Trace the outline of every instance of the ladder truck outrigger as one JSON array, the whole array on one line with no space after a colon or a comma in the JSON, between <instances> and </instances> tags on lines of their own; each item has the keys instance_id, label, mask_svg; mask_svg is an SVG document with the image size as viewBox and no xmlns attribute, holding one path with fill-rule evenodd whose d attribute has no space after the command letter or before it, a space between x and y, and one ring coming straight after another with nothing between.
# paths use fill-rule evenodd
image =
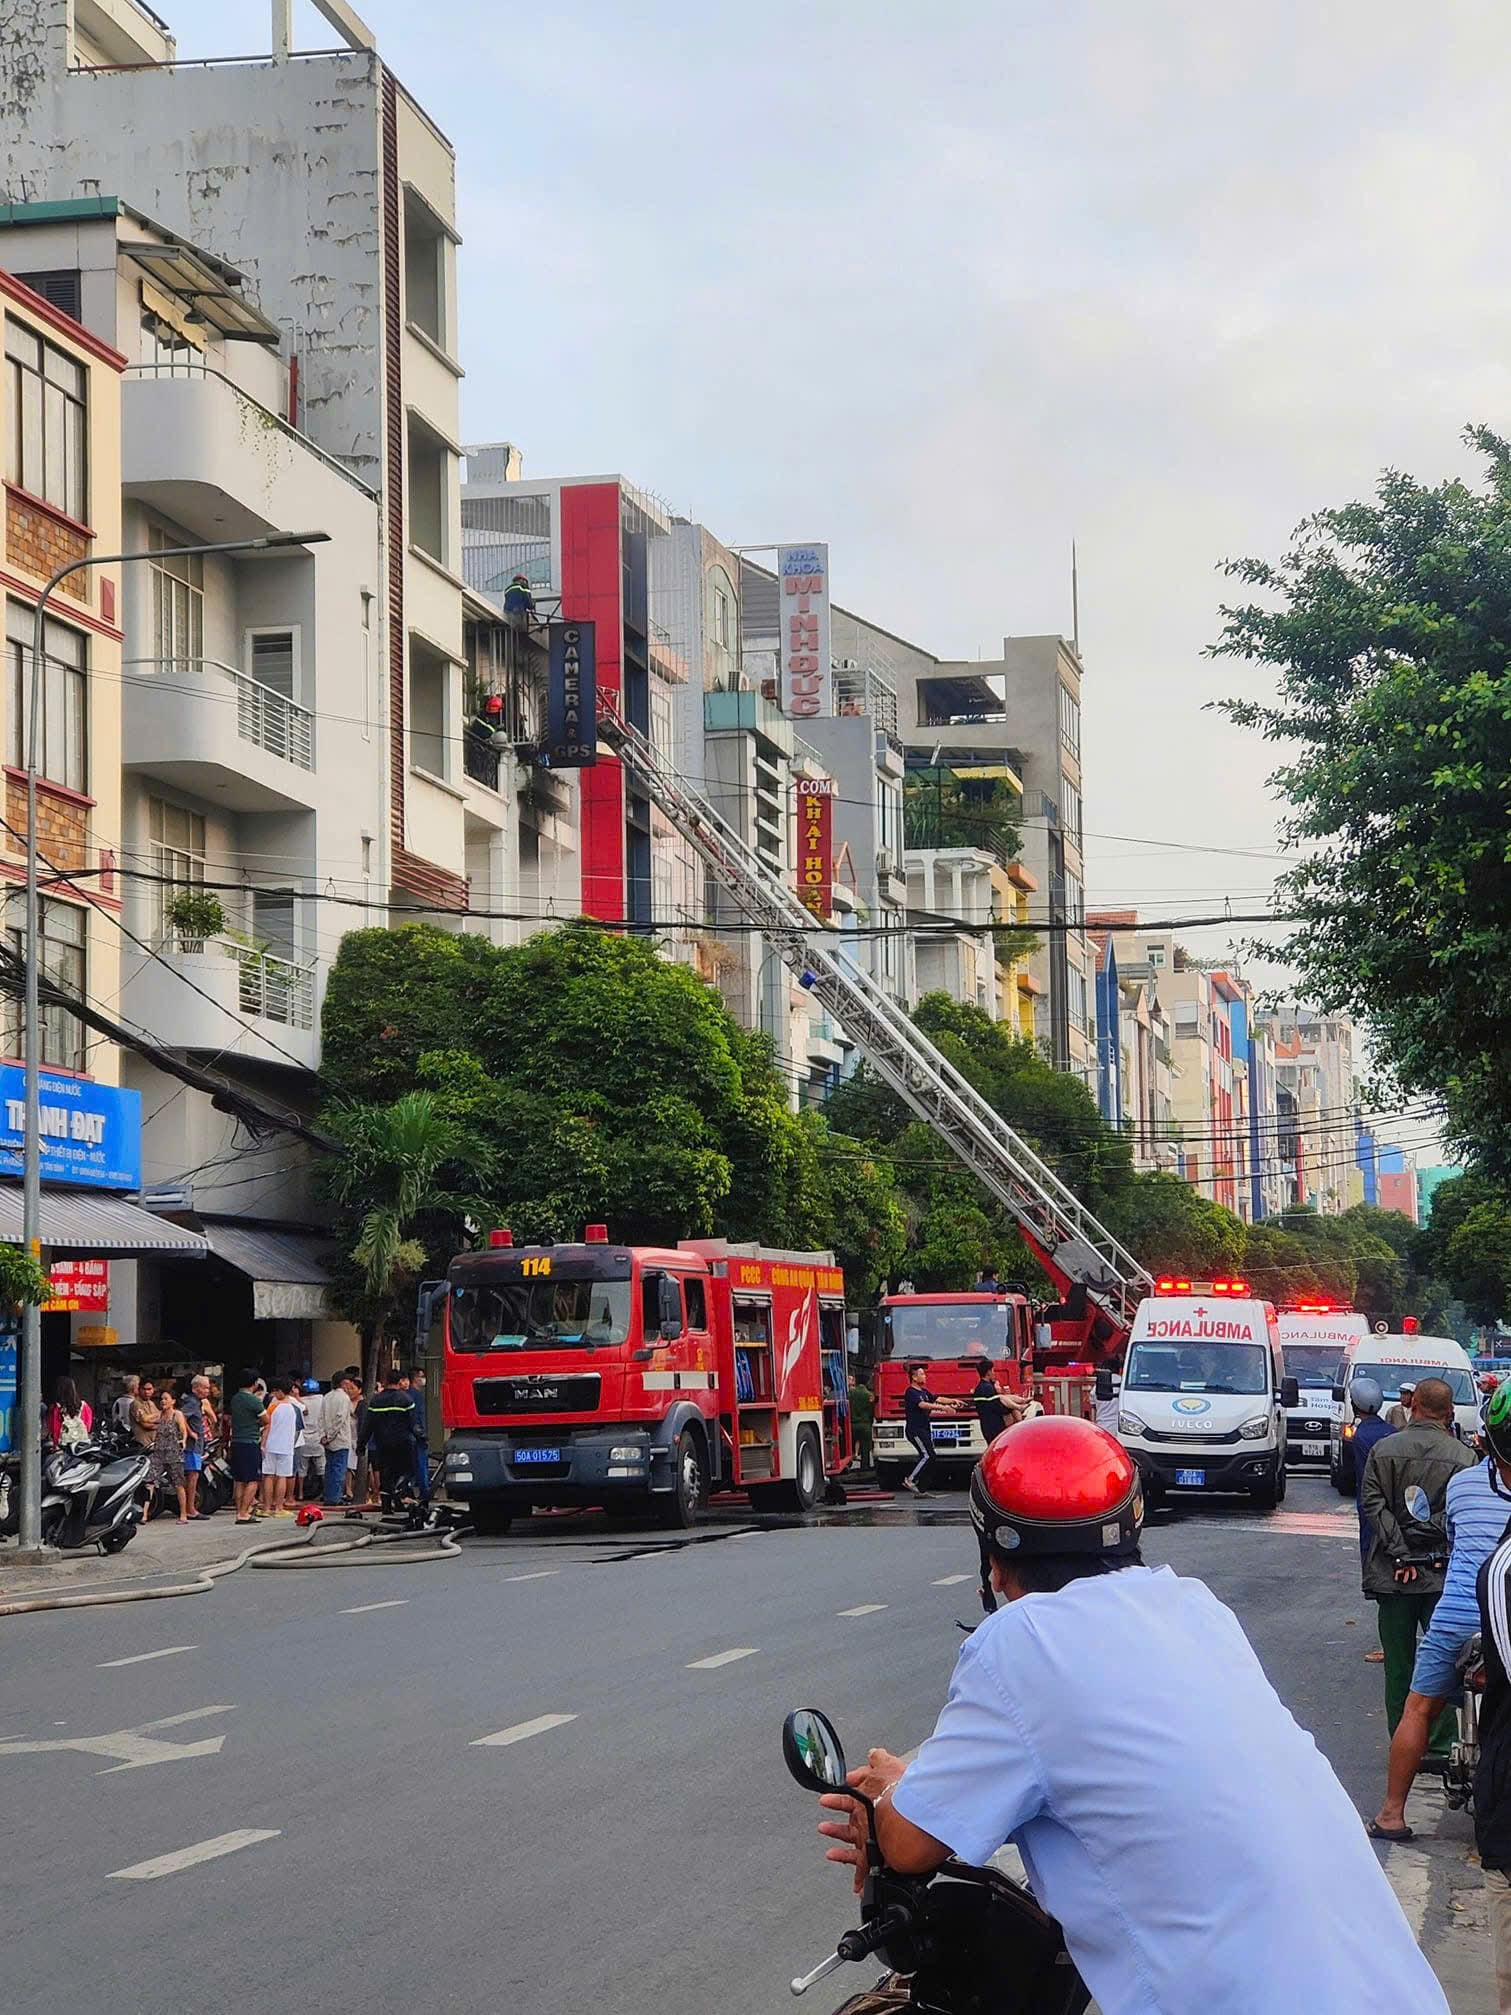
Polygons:
<instances>
[{"instance_id":1,"label":"ladder truck outrigger","mask_svg":"<svg viewBox=\"0 0 1511 2015\"><path fill-rule=\"evenodd\" d=\"M862 969L823 941L832 937L710 804L682 781L672 766L606 695L598 702L598 732L630 777L703 860L717 882L821 1005L840 1023L869 1066L945 1143L1011 1214L1029 1248L1061 1296L1058 1304L1042 1311L1030 1371L1049 1377L1073 1363L1107 1364L1121 1357L1139 1303L1154 1290L1152 1277Z\"/></svg>"}]
</instances>

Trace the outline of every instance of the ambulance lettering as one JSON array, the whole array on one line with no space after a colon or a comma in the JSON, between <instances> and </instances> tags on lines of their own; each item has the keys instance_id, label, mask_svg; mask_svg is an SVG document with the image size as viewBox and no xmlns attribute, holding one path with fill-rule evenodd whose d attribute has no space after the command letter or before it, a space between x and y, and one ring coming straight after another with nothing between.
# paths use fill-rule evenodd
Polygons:
<instances>
[{"instance_id":1,"label":"ambulance lettering","mask_svg":"<svg viewBox=\"0 0 1511 2015\"><path fill-rule=\"evenodd\" d=\"M1222 1318L1164 1317L1150 1316L1142 1333L1149 1339L1231 1340L1260 1341L1252 1325L1248 1322Z\"/></svg>"}]
</instances>

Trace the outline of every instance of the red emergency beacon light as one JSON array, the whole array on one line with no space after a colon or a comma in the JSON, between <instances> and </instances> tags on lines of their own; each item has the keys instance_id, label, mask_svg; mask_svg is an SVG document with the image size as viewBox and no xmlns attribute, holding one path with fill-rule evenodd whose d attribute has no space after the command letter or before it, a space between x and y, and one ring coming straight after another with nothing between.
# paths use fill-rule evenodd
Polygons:
<instances>
[{"instance_id":1,"label":"red emergency beacon light","mask_svg":"<svg viewBox=\"0 0 1511 2015\"><path fill-rule=\"evenodd\" d=\"M512 1230L508 1228L498 1228L491 1231L489 1235L489 1247L493 1249L504 1248L511 1248L513 1244Z\"/></svg>"},{"instance_id":2,"label":"red emergency beacon light","mask_svg":"<svg viewBox=\"0 0 1511 2015\"><path fill-rule=\"evenodd\" d=\"M1402 1333L1406 1335L1415 1335L1419 1333L1420 1325L1419 1318L1412 1316L1407 1316L1402 1319Z\"/></svg>"},{"instance_id":3,"label":"red emergency beacon light","mask_svg":"<svg viewBox=\"0 0 1511 2015\"><path fill-rule=\"evenodd\" d=\"M1242 1297L1250 1293L1249 1283L1240 1279L1194 1280L1167 1276L1158 1278L1155 1283L1155 1294L1170 1294Z\"/></svg>"}]
</instances>

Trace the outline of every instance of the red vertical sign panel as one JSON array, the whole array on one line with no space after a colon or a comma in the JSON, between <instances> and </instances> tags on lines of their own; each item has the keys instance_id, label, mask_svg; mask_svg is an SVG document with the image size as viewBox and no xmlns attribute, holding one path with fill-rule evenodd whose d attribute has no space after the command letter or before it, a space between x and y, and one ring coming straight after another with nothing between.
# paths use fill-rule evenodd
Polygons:
<instances>
[{"instance_id":1,"label":"red vertical sign panel","mask_svg":"<svg viewBox=\"0 0 1511 2015\"><path fill-rule=\"evenodd\" d=\"M598 691L618 703L621 694L623 617L619 485L612 483L562 485L560 495L562 619L596 624L596 662ZM618 760L601 754L596 767L582 771L580 796L582 909L586 915L617 922L626 916L626 855L624 778Z\"/></svg>"},{"instance_id":2,"label":"red vertical sign panel","mask_svg":"<svg viewBox=\"0 0 1511 2015\"><path fill-rule=\"evenodd\" d=\"M834 783L832 779L804 780L797 785L797 883L799 899L817 917L827 919L832 908L833 886L833 844L832 827Z\"/></svg>"}]
</instances>

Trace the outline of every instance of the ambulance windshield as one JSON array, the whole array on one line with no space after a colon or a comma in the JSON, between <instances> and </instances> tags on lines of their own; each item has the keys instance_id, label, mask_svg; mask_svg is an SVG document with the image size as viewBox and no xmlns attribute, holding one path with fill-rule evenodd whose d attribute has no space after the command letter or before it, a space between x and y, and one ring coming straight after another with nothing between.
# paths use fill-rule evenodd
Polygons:
<instances>
[{"instance_id":1,"label":"ambulance windshield","mask_svg":"<svg viewBox=\"0 0 1511 2015\"><path fill-rule=\"evenodd\" d=\"M1265 1346L1253 1343L1214 1341L1197 1344L1137 1343L1130 1348L1124 1379L1124 1391L1258 1395L1270 1389L1269 1352Z\"/></svg>"}]
</instances>

